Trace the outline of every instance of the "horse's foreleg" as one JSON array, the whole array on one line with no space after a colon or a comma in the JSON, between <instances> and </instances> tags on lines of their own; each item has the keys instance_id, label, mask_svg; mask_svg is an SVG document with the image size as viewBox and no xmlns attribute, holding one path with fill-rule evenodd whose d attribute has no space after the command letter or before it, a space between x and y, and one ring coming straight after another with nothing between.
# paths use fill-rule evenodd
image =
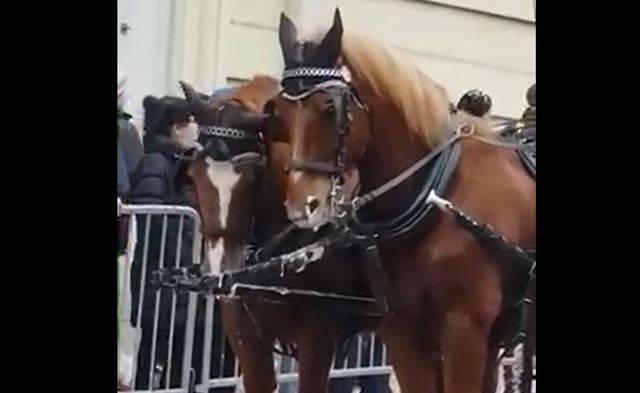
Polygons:
<instances>
[{"instance_id":1,"label":"horse's foreleg","mask_svg":"<svg viewBox=\"0 0 640 393\"><path fill-rule=\"evenodd\" d=\"M221 303L222 309L222 318L224 330L235 355L240 365L244 389L248 393L271 393L277 388L277 384L274 367L273 348L273 340L261 335L240 302L236 301L224 301Z\"/></svg>"},{"instance_id":2,"label":"horse's foreleg","mask_svg":"<svg viewBox=\"0 0 640 393\"><path fill-rule=\"evenodd\" d=\"M334 352L335 344L335 336L326 330L326 325L318 324L313 324L303 330L298 336L299 387L298 393L327 393L329 373Z\"/></svg>"},{"instance_id":3,"label":"horse's foreleg","mask_svg":"<svg viewBox=\"0 0 640 393\"><path fill-rule=\"evenodd\" d=\"M494 346L491 348L487 357L486 368L485 374L484 381L483 393L495 393L497 388L498 378L498 367L497 360L499 352L498 348Z\"/></svg>"},{"instance_id":4,"label":"horse's foreleg","mask_svg":"<svg viewBox=\"0 0 640 393\"><path fill-rule=\"evenodd\" d=\"M480 393L487 385L487 380L491 377L486 375L489 356L488 345L488 324L477 321L467 313L460 311L452 311L447 314L444 323L442 341L444 373L444 392L449 393Z\"/></svg>"},{"instance_id":5,"label":"horse's foreleg","mask_svg":"<svg viewBox=\"0 0 640 393\"><path fill-rule=\"evenodd\" d=\"M440 355L436 349L424 344L423 340L418 340L416 333L416 325L396 316L384 316L380 332L387 348L389 357L402 393L437 393L436 382Z\"/></svg>"}]
</instances>

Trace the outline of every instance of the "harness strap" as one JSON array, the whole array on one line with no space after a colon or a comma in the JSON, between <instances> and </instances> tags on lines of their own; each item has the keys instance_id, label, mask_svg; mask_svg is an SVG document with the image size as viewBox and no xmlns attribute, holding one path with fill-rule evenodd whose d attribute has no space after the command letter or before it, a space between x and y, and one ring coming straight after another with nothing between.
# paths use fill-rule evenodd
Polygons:
<instances>
[{"instance_id":1,"label":"harness strap","mask_svg":"<svg viewBox=\"0 0 640 393\"><path fill-rule=\"evenodd\" d=\"M395 177L375 189L364 195L356 198L352 203L354 210L355 211L396 187L432 161L451 145L455 143L462 138L472 135L471 133L462 133L459 128L452 138L432 150L425 156L413 164Z\"/></svg>"},{"instance_id":2,"label":"harness strap","mask_svg":"<svg viewBox=\"0 0 640 393\"><path fill-rule=\"evenodd\" d=\"M392 286L387 273L383 269L377 245L375 241L371 236L368 236L357 240L357 244L360 246L361 256L358 260L369 284L372 292L376 300L379 310L388 313L395 314L399 311L401 304L396 295L392 290Z\"/></svg>"},{"instance_id":3,"label":"harness strap","mask_svg":"<svg viewBox=\"0 0 640 393\"><path fill-rule=\"evenodd\" d=\"M332 79L327 81L320 83L307 90L306 90L299 94L295 95L290 94L283 90L280 94L284 98L289 101L298 101L303 100L308 97L320 91L326 91L333 87L337 87L349 89L349 85L345 81L337 79Z\"/></svg>"},{"instance_id":4,"label":"harness strap","mask_svg":"<svg viewBox=\"0 0 640 393\"><path fill-rule=\"evenodd\" d=\"M504 148L514 150L522 150L524 146L520 143L506 142L492 139L477 135L472 135L471 138L485 143L497 147Z\"/></svg>"},{"instance_id":5,"label":"harness strap","mask_svg":"<svg viewBox=\"0 0 640 393\"><path fill-rule=\"evenodd\" d=\"M317 173L322 174L333 174L338 173L342 170L336 165L322 162L306 162L292 159L290 162L289 167L290 170L299 171L305 171Z\"/></svg>"}]
</instances>

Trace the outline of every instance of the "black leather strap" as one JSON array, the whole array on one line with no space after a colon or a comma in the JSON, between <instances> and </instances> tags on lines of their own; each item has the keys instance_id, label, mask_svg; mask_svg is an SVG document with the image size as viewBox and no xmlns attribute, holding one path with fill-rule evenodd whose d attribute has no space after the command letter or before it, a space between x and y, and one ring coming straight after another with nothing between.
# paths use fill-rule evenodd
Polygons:
<instances>
[{"instance_id":1,"label":"black leather strap","mask_svg":"<svg viewBox=\"0 0 640 393\"><path fill-rule=\"evenodd\" d=\"M520 158L524 166L532 177L535 179L536 177L536 159L535 146L533 150L525 148L517 150L518 155Z\"/></svg>"},{"instance_id":2,"label":"black leather strap","mask_svg":"<svg viewBox=\"0 0 640 393\"><path fill-rule=\"evenodd\" d=\"M427 167L427 173L424 185L422 186L421 191L409 208L392 220L386 220L382 222L373 222L365 223L360 221L354 216L353 229L357 232L374 234L377 239L384 240L395 238L410 232L414 227L423 221L433 208L433 204L426 204L425 202L431 190L435 190L439 194L444 194L449 181L457 166L460 153L460 144L456 142L451 144L439 154L437 158Z\"/></svg>"},{"instance_id":3,"label":"black leather strap","mask_svg":"<svg viewBox=\"0 0 640 393\"><path fill-rule=\"evenodd\" d=\"M341 172L341 169L337 166L333 164L321 162L309 162L294 160L292 159L289 165L289 170L293 170L309 172L313 173L322 174L332 175Z\"/></svg>"}]
</instances>

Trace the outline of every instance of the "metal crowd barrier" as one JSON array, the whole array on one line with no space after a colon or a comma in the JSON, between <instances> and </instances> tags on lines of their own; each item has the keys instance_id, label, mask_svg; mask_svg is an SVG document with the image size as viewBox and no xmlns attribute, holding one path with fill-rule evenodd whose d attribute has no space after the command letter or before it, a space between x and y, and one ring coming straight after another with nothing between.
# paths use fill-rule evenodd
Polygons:
<instances>
[{"instance_id":1,"label":"metal crowd barrier","mask_svg":"<svg viewBox=\"0 0 640 393\"><path fill-rule=\"evenodd\" d=\"M219 310L219 303L211 296L206 296L207 300L205 336L204 340L205 350L201 359L203 372L195 391L200 393L209 392L215 388L228 388L232 387L242 390L241 370L235 358L229 358L225 356L224 348L219 352L223 355L216 359L212 343L213 334L219 334L222 345L228 345L224 339L224 332L220 331L216 332L211 328L214 318ZM387 351L381 340L372 333L359 334L355 339L355 350L344 359L337 359L338 355L334 356L330 373L330 379L347 378L354 378L379 375L383 376L391 374L392 370L387 357ZM278 384L278 391L282 393L297 392L298 374L298 365L296 359L286 356L275 354L275 362L276 377ZM218 362L215 368L212 362ZM213 372L214 368L217 372Z\"/></svg>"},{"instance_id":2,"label":"metal crowd barrier","mask_svg":"<svg viewBox=\"0 0 640 393\"><path fill-rule=\"evenodd\" d=\"M173 258L173 266L200 264L202 257L201 219L196 211L190 207L161 205L124 205L118 202L118 216L128 216L128 248L123 260L119 261L124 270L119 276L119 292L121 296L119 331L119 361L126 359L130 364L128 379L130 391L141 392L189 393L194 392L202 393L232 388L236 391L242 391L241 370L226 341L218 313L219 305L213 296L190 293L180 293L150 289L144 284L152 269L166 267L170 257L165 250L174 248L168 241L175 241L175 254ZM372 333L358 335L354 350L344 360L334 357L330 373L330 379L390 376L392 372L385 345ZM275 355L275 365L279 393L297 392L298 370L296 360L287 356ZM500 365L497 393L517 391L509 380L515 380L521 370L520 365L521 350L516 350L513 357L505 357ZM193 224L191 261L182 261L183 235L185 225L190 219ZM134 255L139 268L139 294L137 304L132 304L130 282ZM131 329L130 312L132 307L137 308L136 328ZM146 369L138 369L141 356L149 360ZM146 373L143 386L138 385L139 373ZM160 308L161 300L170 299L170 307ZM149 243L153 241L157 249L150 255ZM175 348L175 340L182 341L182 351ZM177 364L181 364L179 377L172 368ZM181 308L185 303L177 300L186 298L186 312ZM165 364L165 369L158 369L157 364ZM129 343L129 348L121 347L121 343ZM169 239L172 233L176 234L175 238ZM147 340L143 346L143 335Z\"/></svg>"},{"instance_id":3,"label":"metal crowd barrier","mask_svg":"<svg viewBox=\"0 0 640 393\"><path fill-rule=\"evenodd\" d=\"M151 290L145 285L152 269L168 267L168 261L173 258L173 267L200 262L202 241L199 229L201 221L196 211L190 207L161 205L125 205L118 203L118 216L128 216L128 242L124 280L122 284L122 312L120 326L131 325L130 312L132 307L138 309L134 329L128 329L135 337L120 337L124 340L133 342L132 369L126 379L130 388L135 391L155 390L169 392L187 392L191 381L191 361L193 349L197 294L180 294L157 290L151 295L145 292ZM191 254L192 260L182 262L183 246L183 233L185 224L189 219L194 225ZM137 304L133 304L129 294L135 289L131 286L132 268L140 278L133 283L139 295ZM179 386L171 386L177 377L172 369L179 361L182 365ZM166 251L171 232L175 233L175 244L169 244L169 250L175 250L175 255L167 255ZM147 369L139 370L139 359L142 355L149 360ZM140 378L139 373L147 373L149 382L137 387ZM187 300L186 313L178 307L178 299L183 300ZM182 353L175 353L174 346L175 341L182 342ZM183 330L183 338L176 337L177 330ZM164 364L166 368L158 371L157 364ZM151 257L149 246L151 241L154 245ZM127 329L122 329L121 335L127 335ZM170 298L170 306L166 308L166 302ZM160 309L162 299L165 307ZM177 318L179 311L182 318ZM136 266L132 267L135 259ZM158 337L162 338L160 343Z\"/></svg>"}]
</instances>

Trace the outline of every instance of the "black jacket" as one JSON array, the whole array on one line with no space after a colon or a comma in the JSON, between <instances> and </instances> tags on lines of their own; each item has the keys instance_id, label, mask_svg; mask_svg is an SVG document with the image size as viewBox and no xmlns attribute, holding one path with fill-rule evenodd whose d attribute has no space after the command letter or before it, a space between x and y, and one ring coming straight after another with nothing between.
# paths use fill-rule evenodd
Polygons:
<instances>
[{"instance_id":1,"label":"black jacket","mask_svg":"<svg viewBox=\"0 0 640 393\"><path fill-rule=\"evenodd\" d=\"M132 176L131 183L131 204L148 204L177 205L194 207L194 203L183 191L176 188L175 177L179 168L180 162L175 155L179 150L173 146L168 136L153 134L145 136L144 141L146 154L139 162ZM165 241L163 267L175 267L179 240L181 241L179 266L186 266L192 264L192 253L194 230L194 222L190 219L184 219L181 239L178 238L180 222L178 216L168 216ZM145 247L146 215L138 216L138 233L136 251L131 273L132 305L132 323L136 325L137 311L136 305L138 301L142 276L143 255ZM160 258L162 251L162 234L163 220L161 216L154 216L150 221L145 281L149 282L152 272L160 267ZM153 310L153 291L146 287L145 292L144 319L150 316L148 312ZM178 304L179 313L186 312L186 304Z\"/></svg>"},{"instance_id":2,"label":"black jacket","mask_svg":"<svg viewBox=\"0 0 640 393\"><path fill-rule=\"evenodd\" d=\"M131 200L137 204L164 204L193 206L193 202L182 192L175 187L175 177L181 163L175 155L180 151L172 143L168 136L153 134L144 136L145 155L139 162L131 178Z\"/></svg>"}]
</instances>

